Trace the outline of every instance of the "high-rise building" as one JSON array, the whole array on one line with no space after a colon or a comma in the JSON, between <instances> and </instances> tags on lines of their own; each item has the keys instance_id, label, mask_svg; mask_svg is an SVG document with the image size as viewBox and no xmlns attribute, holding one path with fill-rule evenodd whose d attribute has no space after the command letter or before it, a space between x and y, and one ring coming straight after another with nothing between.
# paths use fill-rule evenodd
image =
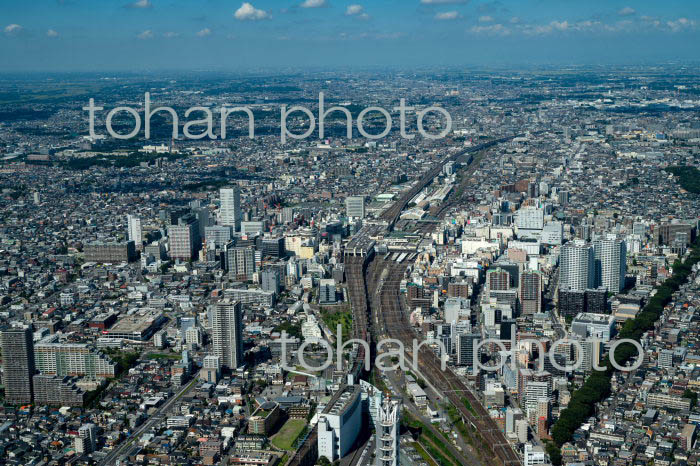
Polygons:
<instances>
[{"instance_id":1,"label":"high-rise building","mask_svg":"<svg viewBox=\"0 0 700 466\"><path fill-rule=\"evenodd\" d=\"M127 215L128 229L128 240L134 242L135 248L137 251L141 251L143 248L141 221L138 216L129 214Z\"/></svg>"},{"instance_id":2,"label":"high-rise building","mask_svg":"<svg viewBox=\"0 0 700 466\"><path fill-rule=\"evenodd\" d=\"M61 376L86 376L92 378L115 378L117 365L108 357L93 347L87 344L73 343L61 343L49 340L38 342L34 348L37 369L43 374Z\"/></svg>"},{"instance_id":3,"label":"high-rise building","mask_svg":"<svg viewBox=\"0 0 700 466\"><path fill-rule=\"evenodd\" d=\"M335 281L332 279L321 279L319 286L319 304L335 304L336 300L336 290Z\"/></svg>"},{"instance_id":4,"label":"high-rise building","mask_svg":"<svg viewBox=\"0 0 700 466\"><path fill-rule=\"evenodd\" d=\"M276 294L279 294L281 288L281 284L282 280L280 270L277 268L268 268L263 270L261 274L261 288L265 291L272 292Z\"/></svg>"},{"instance_id":5,"label":"high-rise building","mask_svg":"<svg viewBox=\"0 0 700 466\"><path fill-rule=\"evenodd\" d=\"M503 268L497 267L499 268L488 270L486 274L486 287L487 291L505 291L509 290L510 286L510 273Z\"/></svg>"},{"instance_id":6,"label":"high-rise building","mask_svg":"<svg viewBox=\"0 0 700 466\"><path fill-rule=\"evenodd\" d=\"M544 226L544 210L534 206L530 206L522 208L516 212L516 225L519 230L542 230Z\"/></svg>"},{"instance_id":7,"label":"high-rise building","mask_svg":"<svg viewBox=\"0 0 700 466\"><path fill-rule=\"evenodd\" d=\"M456 341L457 365L472 367L474 362L474 349L480 340L480 334L461 334L457 336Z\"/></svg>"},{"instance_id":8,"label":"high-rise building","mask_svg":"<svg viewBox=\"0 0 700 466\"><path fill-rule=\"evenodd\" d=\"M241 219L240 189L238 185L231 188L220 188L220 200L221 204L220 209L219 224L221 225L234 227L234 231L240 231Z\"/></svg>"},{"instance_id":9,"label":"high-rise building","mask_svg":"<svg viewBox=\"0 0 700 466\"><path fill-rule=\"evenodd\" d=\"M227 246L226 251L226 264L229 276L233 279L247 281L252 279L255 271L255 250L251 247L233 247L231 242L231 246Z\"/></svg>"},{"instance_id":10,"label":"high-rise building","mask_svg":"<svg viewBox=\"0 0 700 466\"><path fill-rule=\"evenodd\" d=\"M225 299L213 305L212 314L212 335L213 351L214 355L219 356L222 365L231 369L235 369L242 365L243 361L242 330L242 314L240 302Z\"/></svg>"},{"instance_id":11,"label":"high-rise building","mask_svg":"<svg viewBox=\"0 0 700 466\"><path fill-rule=\"evenodd\" d=\"M35 363L32 333L29 328L13 328L4 330L0 334L3 358L3 381L5 388L5 401L12 404L24 404L31 403L33 399L33 376L35 372Z\"/></svg>"},{"instance_id":12,"label":"high-rise building","mask_svg":"<svg viewBox=\"0 0 700 466\"><path fill-rule=\"evenodd\" d=\"M350 196L345 199L346 215L351 218L364 218L365 214L364 197L362 196Z\"/></svg>"},{"instance_id":13,"label":"high-rise building","mask_svg":"<svg viewBox=\"0 0 700 466\"><path fill-rule=\"evenodd\" d=\"M96 450L97 438L97 425L90 423L81 426L78 430L78 435L75 440L75 449L78 454L85 454L90 453Z\"/></svg>"},{"instance_id":14,"label":"high-rise building","mask_svg":"<svg viewBox=\"0 0 700 466\"><path fill-rule=\"evenodd\" d=\"M216 225L205 227L205 236L204 236L207 247L207 249L212 249L215 247L221 248L230 242L232 237L231 232L231 226Z\"/></svg>"},{"instance_id":15,"label":"high-rise building","mask_svg":"<svg viewBox=\"0 0 700 466\"><path fill-rule=\"evenodd\" d=\"M398 401L386 398L380 406L378 420L376 428L376 450L375 454L376 462L376 466L399 466L400 418L400 405Z\"/></svg>"},{"instance_id":16,"label":"high-rise building","mask_svg":"<svg viewBox=\"0 0 700 466\"><path fill-rule=\"evenodd\" d=\"M567 243L561 248L560 263L560 287L569 289L575 291L585 291L586 289L594 287L595 279L595 259L593 247L581 240L577 240L572 243Z\"/></svg>"},{"instance_id":17,"label":"high-rise building","mask_svg":"<svg viewBox=\"0 0 700 466\"><path fill-rule=\"evenodd\" d=\"M194 259L201 245L201 239L199 235L199 225L195 216L189 214L178 218L178 225L171 225L168 227L169 247L169 254L172 259L178 259L186 261Z\"/></svg>"},{"instance_id":18,"label":"high-rise building","mask_svg":"<svg viewBox=\"0 0 700 466\"><path fill-rule=\"evenodd\" d=\"M34 403L54 406L70 406L83 407L86 393L75 385L76 379L69 377L61 377L49 375L36 374L33 378L34 396Z\"/></svg>"},{"instance_id":19,"label":"high-rise building","mask_svg":"<svg viewBox=\"0 0 700 466\"><path fill-rule=\"evenodd\" d=\"M520 302L520 306L522 314L535 314L542 311L542 300L543 282L541 273L538 271L524 271L520 276L519 298Z\"/></svg>"},{"instance_id":20,"label":"high-rise building","mask_svg":"<svg viewBox=\"0 0 700 466\"><path fill-rule=\"evenodd\" d=\"M595 286L600 286L604 287L610 292L617 293L623 289L625 285L626 265L626 245L624 241L616 239L612 234L605 239L597 240L593 243L595 254L595 275L596 281Z\"/></svg>"},{"instance_id":21,"label":"high-rise building","mask_svg":"<svg viewBox=\"0 0 700 466\"><path fill-rule=\"evenodd\" d=\"M361 391L358 385L346 385L335 393L318 418L318 457L324 457L333 462L347 455L355 442L358 434L361 429L362 417Z\"/></svg>"}]
</instances>

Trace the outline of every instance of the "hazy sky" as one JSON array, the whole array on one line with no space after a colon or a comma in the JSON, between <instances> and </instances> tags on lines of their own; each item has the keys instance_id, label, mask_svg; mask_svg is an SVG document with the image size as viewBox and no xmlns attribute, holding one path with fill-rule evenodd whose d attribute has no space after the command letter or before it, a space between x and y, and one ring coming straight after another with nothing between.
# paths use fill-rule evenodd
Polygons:
<instances>
[{"instance_id":1,"label":"hazy sky","mask_svg":"<svg viewBox=\"0 0 700 466\"><path fill-rule=\"evenodd\" d=\"M194 69L247 70L259 67L348 67L466 65L587 64L627 64L684 61L700 62L700 0L516 0L510 1L448 0L252 0L248 2L223 0L4 0L0 2L0 71L40 70L44 71L101 70L120 71Z\"/></svg>"}]
</instances>

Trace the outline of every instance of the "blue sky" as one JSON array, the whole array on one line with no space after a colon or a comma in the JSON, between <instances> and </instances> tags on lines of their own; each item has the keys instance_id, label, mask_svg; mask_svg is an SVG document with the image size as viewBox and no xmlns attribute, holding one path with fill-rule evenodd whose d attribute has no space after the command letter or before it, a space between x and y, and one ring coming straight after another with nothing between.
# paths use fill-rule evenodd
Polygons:
<instances>
[{"instance_id":1,"label":"blue sky","mask_svg":"<svg viewBox=\"0 0 700 466\"><path fill-rule=\"evenodd\" d=\"M589 0L516 0L512 1L450 0L252 0L248 2L225 0L1 0L0 13L0 71L121 71L198 69L243 71L259 68L453 66L567 64L626 64L700 61L700 0L647 0L643 1Z\"/></svg>"}]
</instances>

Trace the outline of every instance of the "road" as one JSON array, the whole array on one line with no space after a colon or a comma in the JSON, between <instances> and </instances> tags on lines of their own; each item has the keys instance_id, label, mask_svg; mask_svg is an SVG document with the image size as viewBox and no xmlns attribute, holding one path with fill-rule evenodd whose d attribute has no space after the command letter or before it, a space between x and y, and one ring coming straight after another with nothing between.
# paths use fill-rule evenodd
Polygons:
<instances>
[{"instance_id":1,"label":"road","mask_svg":"<svg viewBox=\"0 0 700 466\"><path fill-rule=\"evenodd\" d=\"M139 438L141 434L148 430L156 424L164 419L165 415L173 406L177 401L192 390L196 385L197 379L196 377L190 382L184 386L173 396L157 409L155 413L149 417L147 421L137 428L131 436L122 444L106 456L103 460L98 463L98 466L105 466L115 464L122 454L126 452L131 445Z\"/></svg>"}]
</instances>

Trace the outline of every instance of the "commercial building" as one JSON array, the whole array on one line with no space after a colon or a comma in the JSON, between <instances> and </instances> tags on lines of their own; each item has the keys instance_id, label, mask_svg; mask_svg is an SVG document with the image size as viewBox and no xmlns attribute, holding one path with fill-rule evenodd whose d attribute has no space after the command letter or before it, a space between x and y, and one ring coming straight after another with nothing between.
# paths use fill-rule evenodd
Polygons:
<instances>
[{"instance_id":1,"label":"commercial building","mask_svg":"<svg viewBox=\"0 0 700 466\"><path fill-rule=\"evenodd\" d=\"M134 241L128 241L119 243L104 243L98 242L86 244L83 248L84 257L86 262L111 263L130 262L136 258L136 250Z\"/></svg>"},{"instance_id":2,"label":"commercial building","mask_svg":"<svg viewBox=\"0 0 700 466\"><path fill-rule=\"evenodd\" d=\"M581 339L594 338L606 342L610 340L614 333L615 324L615 320L614 316L606 314L598 314L586 313L580 312L574 319L571 326L572 333L579 336Z\"/></svg>"},{"instance_id":3,"label":"commercial building","mask_svg":"<svg viewBox=\"0 0 700 466\"><path fill-rule=\"evenodd\" d=\"M103 336L109 338L118 338L136 341L148 341L167 319L160 311L146 309L134 314L122 317L115 325L105 332L103 332Z\"/></svg>"},{"instance_id":4,"label":"commercial building","mask_svg":"<svg viewBox=\"0 0 700 466\"><path fill-rule=\"evenodd\" d=\"M229 276L233 279L247 281L252 280L255 269L255 250L251 247L236 247L230 242L226 249L226 264Z\"/></svg>"},{"instance_id":5,"label":"commercial building","mask_svg":"<svg viewBox=\"0 0 700 466\"><path fill-rule=\"evenodd\" d=\"M220 357L220 364L230 369L235 369L242 365L243 361L242 330L242 324L241 303L238 301L233 301L229 299L225 299L213 305L212 312L212 343L214 355Z\"/></svg>"},{"instance_id":6,"label":"commercial building","mask_svg":"<svg viewBox=\"0 0 700 466\"><path fill-rule=\"evenodd\" d=\"M350 196L345 199L346 214L348 218L358 218L362 219L365 215L365 207L364 202L365 200L363 196Z\"/></svg>"},{"instance_id":7,"label":"commercial building","mask_svg":"<svg viewBox=\"0 0 700 466\"><path fill-rule=\"evenodd\" d=\"M361 428L362 415L360 387L352 385L346 385L336 392L319 417L318 422L318 457L324 457L333 462L345 456L353 445Z\"/></svg>"},{"instance_id":8,"label":"commercial building","mask_svg":"<svg viewBox=\"0 0 700 466\"><path fill-rule=\"evenodd\" d=\"M199 223L194 215L189 214L178 218L178 225L171 225L168 227L169 249L169 256L173 259L187 261L194 259L201 245L201 239L199 233Z\"/></svg>"},{"instance_id":9,"label":"commercial building","mask_svg":"<svg viewBox=\"0 0 700 466\"><path fill-rule=\"evenodd\" d=\"M457 366L465 366L472 367L474 362L474 348L480 342L481 334L463 334L457 335L456 342L456 346Z\"/></svg>"},{"instance_id":10,"label":"commercial building","mask_svg":"<svg viewBox=\"0 0 700 466\"><path fill-rule=\"evenodd\" d=\"M524 271L520 276L519 297L521 313L523 314L530 315L538 313L542 311L542 301L543 281L541 272L537 271Z\"/></svg>"},{"instance_id":11,"label":"commercial building","mask_svg":"<svg viewBox=\"0 0 700 466\"><path fill-rule=\"evenodd\" d=\"M275 294L272 292L259 289L229 288L224 291L224 296L247 306L263 306L270 307L275 305Z\"/></svg>"},{"instance_id":12,"label":"commercial building","mask_svg":"<svg viewBox=\"0 0 700 466\"><path fill-rule=\"evenodd\" d=\"M33 398L33 376L35 372L35 360L32 333L29 328L13 328L4 330L0 334L3 358L3 383L5 387L5 401L11 404L24 404L31 403Z\"/></svg>"},{"instance_id":13,"label":"commercial building","mask_svg":"<svg viewBox=\"0 0 700 466\"><path fill-rule=\"evenodd\" d=\"M332 279L321 279L319 283L319 304L336 304L336 290L335 281Z\"/></svg>"}]
</instances>

